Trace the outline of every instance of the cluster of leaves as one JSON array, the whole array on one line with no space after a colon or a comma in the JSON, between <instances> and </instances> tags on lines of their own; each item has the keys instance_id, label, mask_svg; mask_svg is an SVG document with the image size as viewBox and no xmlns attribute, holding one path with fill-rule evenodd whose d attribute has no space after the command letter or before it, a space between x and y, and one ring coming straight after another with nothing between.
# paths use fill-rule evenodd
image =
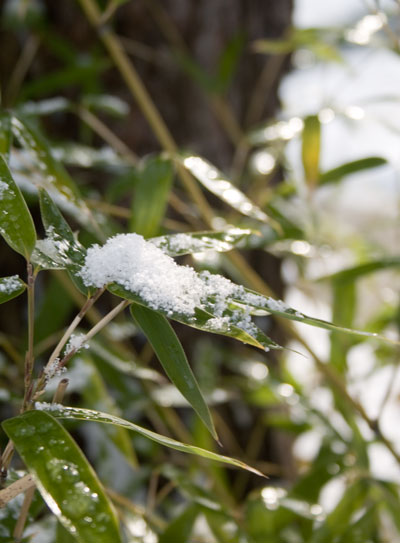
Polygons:
<instances>
[{"instance_id":1,"label":"cluster of leaves","mask_svg":"<svg viewBox=\"0 0 400 543\"><path fill-rule=\"evenodd\" d=\"M247 172L254 198L248 198L231 179L201 157L176 152L147 157L133 167L132 157L108 148L100 150L73 142L60 146L50 144L39 129L42 118L63 111L77 111L75 105L61 98L20 104L12 110L2 110L0 117L0 233L8 246L27 262L27 278L16 275L0 278L0 302L17 303L27 290L29 338L25 366L21 363L16 387L2 389L9 405L25 412L3 421L3 442L11 441L20 458L17 471L11 469L4 489L0 491L0 541L11 541L24 508L21 495L8 500L12 487L31 473L38 491L29 509L28 526L20 541L35 541L36 532L51 531L50 540L65 542L156 541L160 543L209 541L258 543L275 542L375 541L400 532L398 485L376 477L370 469L369 446L379 443L400 463L400 455L348 389L348 352L368 341L379 364L393 365L397 343L383 337L397 319L397 306L379 307L362 332L355 329L358 282L367 275L400 265L398 256L366 261L324 279L334 296L332 322L320 320L275 301L236 250L261 249L302 265L295 243L314 244L303 224L294 222L284 204L300 196L295 185L284 180L265 194L266 176ZM104 242L111 235L136 231L171 257L183 257L199 268L223 273L247 285L245 303L240 298L227 300L224 327L209 326L216 316L212 300L190 317L153 310L139 294L113 283L98 291L84 285L79 274L90 244ZM386 164L381 157L369 157L320 172L321 125L317 114L306 117L292 135L301 139L304 177L309 195L353 173ZM191 231L191 216L197 217L196 201L179 202L183 222L170 219L169 211L179 193L175 183L183 168L202 189L220 200L212 215L224 218L224 228ZM285 442L279 453L295 438L317 432L321 441L311 464L291 478L290 462L269 463L258 453L269 430ZM177 57L183 68L210 94L226 92L242 40L228 46L213 84L188 57ZM265 149L280 164L291 120L276 122L248 134L249 153ZM288 359L294 356L299 367L311 358L324 383L317 388L330 393L331 405L328 410L314 402L313 389L295 378ZM330 330L330 359L321 361L290 321ZM73 179L65 166L99 172L110 181L104 200ZM223 343L206 333L194 335L193 372L180 341L168 319L196 329L231 338ZM2 340L6 363L0 368L2 381L8 385L15 378L11 360L21 361L26 345L24 336L9 343ZM246 409L260 413L246 445L234 435L218 408L237 410L235 425L247 434ZM306 358L267 337L272 314L297 341L293 349L306 348ZM323 491L331 484L341 483L342 497L326 512L320 502ZM115 97L98 95L90 103L91 110L114 111L122 106ZM63 349L74 331L79 330L89 350ZM290 46L320 43L314 32L309 37L295 34ZM66 365L69 382L65 401L60 395L60 372ZM249 328L238 325L237 313L242 311L260 325ZM265 349L276 349L280 367L269 363ZM153 351L169 379L149 365ZM33 322L33 291L41 295ZM218 438L230 454L222 456ZM184 231L185 246L175 240ZM78 316L68 325L76 304ZM130 209L119 203L130 197ZM9 462L3 454L3 476ZM240 469L228 473L226 466ZM129 314L120 313L129 306Z\"/></svg>"}]
</instances>

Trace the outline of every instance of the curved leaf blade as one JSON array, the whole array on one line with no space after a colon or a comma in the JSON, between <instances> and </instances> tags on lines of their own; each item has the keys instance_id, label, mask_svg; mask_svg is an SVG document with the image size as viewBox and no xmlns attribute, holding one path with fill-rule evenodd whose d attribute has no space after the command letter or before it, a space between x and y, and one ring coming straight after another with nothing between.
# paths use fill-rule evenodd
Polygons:
<instances>
[{"instance_id":1,"label":"curved leaf blade","mask_svg":"<svg viewBox=\"0 0 400 543\"><path fill-rule=\"evenodd\" d=\"M97 411L87 409L70 407L55 404L37 403L34 405L38 409L51 412L54 417L64 419L70 419L97 422L116 425L138 433L159 444L180 451L223 463L249 471L261 476L265 476L261 472L239 460L218 454L193 445L189 445L159 434L133 423L109 414Z\"/></svg>"},{"instance_id":2,"label":"curved leaf blade","mask_svg":"<svg viewBox=\"0 0 400 543\"><path fill-rule=\"evenodd\" d=\"M368 157L343 164L337 167L322 173L319 178L319 183L320 185L337 182L341 181L342 178L348 175L362 171L366 169L370 169L378 167L387 164L387 160L382 157Z\"/></svg>"},{"instance_id":3,"label":"curved leaf blade","mask_svg":"<svg viewBox=\"0 0 400 543\"><path fill-rule=\"evenodd\" d=\"M211 250L219 252L224 252L232 250L236 246L243 240L249 236L258 233L250 229L243 229L234 227L221 231L210 231L186 233L181 233L161 236L148 240L170 256L178 256Z\"/></svg>"},{"instance_id":4,"label":"curved leaf blade","mask_svg":"<svg viewBox=\"0 0 400 543\"><path fill-rule=\"evenodd\" d=\"M244 194L227 179L226 176L206 160L198 156L187 156L180 159L184 167L209 191L242 214L266 223L271 222L269 217Z\"/></svg>"},{"instance_id":5,"label":"curved leaf blade","mask_svg":"<svg viewBox=\"0 0 400 543\"><path fill-rule=\"evenodd\" d=\"M44 189L39 189L39 198L41 215L47 238L39 245L38 249L44 256L66 268L72 277L74 282L81 292L88 294L89 290L84 284L78 274L84 262L86 254L86 249L78 242L69 226L56 206L48 194Z\"/></svg>"},{"instance_id":6,"label":"curved leaf blade","mask_svg":"<svg viewBox=\"0 0 400 543\"><path fill-rule=\"evenodd\" d=\"M10 171L4 158L0 154L0 233L10 247L23 256L28 260L34 248L36 241L36 236L35 227L32 218L25 201L18 187L13 179Z\"/></svg>"},{"instance_id":7,"label":"curved leaf blade","mask_svg":"<svg viewBox=\"0 0 400 543\"><path fill-rule=\"evenodd\" d=\"M173 320L197 329L233 338L263 350L276 349L281 349L282 347L275 343L258 328L254 326L244 328L234 322L233 316L228 313L222 319L214 314L211 304L206 310L200 307L196 308L194 316L189 316L176 313L168 313L159 308L157 312ZM107 287L110 292L120 297L141 305L145 307L149 306L148 302L136 293L128 290L116 283L112 283Z\"/></svg>"},{"instance_id":8,"label":"curved leaf blade","mask_svg":"<svg viewBox=\"0 0 400 543\"><path fill-rule=\"evenodd\" d=\"M1 111L0 114L0 154L4 154L8 161L11 144L12 137L11 126L11 119L9 113L6 111Z\"/></svg>"},{"instance_id":9,"label":"curved leaf blade","mask_svg":"<svg viewBox=\"0 0 400 543\"><path fill-rule=\"evenodd\" d=\"M375 333L346 328L335 324L331 322L309 316L288 306L283 302L260 294L249 289L244 289L246 293L243 297L238 297L237 300L240 303L244 303L258 312L266 314L270 313L284 318L331 331L344 333L360 337L369 337L395 344L400 344L400 342L393 340Z\"/></svg>"},{"instance_id":10,"label":"curved leaf blade","mask_svg":"<svg viewBox=\"0 0 400 543\"><path fill-rule=\"evenodd\" d=\"M171 162L160 157L156 157L148 160L140 171L136 173L134 197L131 205L132 213L130 224L130 229L142 235L146 238L151 237L158 234L161 222L166 211L168 196L172 185L173 173Z\"/></svg>"},{"instance_id":11,"label":"curved leaf blade","mask_svg":"<svg viewBox=\"0 0 400 543\"><path fill-rule=\"evenodd\" d=\"M310 187L314 187L317 184L319 176L320 149L321 145L321 124L317 115L312 115L304 118L304 125L302 137L302 159L305 178L307 183Z\"/></svg>"},{"instance_id":12,"label":"curved leaf blade","mask_svg":"<svg viewBox=\"0 0 400 543\"><path fill-rule=\"evenodd\" d=\"M93 220L90 212L82 198L78 188L61 163L55 160L47 143L43 136L32 125L30 121L20 115L13 114L12 119L12 130L17 139L33 158L35 167L39 169L44 186L49 190L65 205L74 213L78 221L87 226L92 224Z\"/></svg>"},{"instance_id":13,"label":"curved leaf blade","mask_svg":"<svg viewBox=\"0 0 400 543\"><path fill-rule=\"evenodd\" d=\"M98 543L121 542L117 518L111 503L108 499L102 486L95 473L76 443L62 425L48 413L41 411L30 411L2 423L3 428L13 443L35 479L39 490L48 506L65 528L81 543Z\"/></svg>"},{"instance_id":14,"label":"curved leaf blade","mask_svg":"<svg viewBox=\"0 0 400 543\"><path fill-rule=\"evenodd\" d=\"M138 304L132 304L130 310L132 317L144 333L152 346L159 360L170 380L186 399L196 412L215 439L219 439L218 438L212 419L210 412L202 394L197 381L192 371L180 342L173 329L165 317L155 311Z\"/></svg>"},{"instance_id":15,"label":"curved leaf blade","mask_svg":"<svg viewBox=\"0 0 400 543\"><path fill-rule=\"evenodd\" d=\"M26 288L26 284L16 275L11 276L0 278L0 304L4 303L18 296L24 292Z\"/></svg>"},{"instance_id":16,"label":"curved leaf blade","mask_svg":"<svg viewBox=\"0 0 400 543\"><path fill-rule=\"evenodd\" d=\"M361 264L347 268L333 274L318 278L318 281L322 281L329 280L335 283L340 282L348 282L355 281L361 277L384 269L400 267L400 257L389 257L387 258L382 258L378 260L365 262Z\"/></svg>"}]
</instances>

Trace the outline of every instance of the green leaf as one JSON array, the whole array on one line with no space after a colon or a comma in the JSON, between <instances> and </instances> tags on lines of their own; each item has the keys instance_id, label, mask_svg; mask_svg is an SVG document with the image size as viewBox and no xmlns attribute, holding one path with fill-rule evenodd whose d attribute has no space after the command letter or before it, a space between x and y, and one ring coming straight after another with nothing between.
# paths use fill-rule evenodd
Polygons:
<instances>
[{"instance_id":1,"label":"green leaf","mask_svg":"<svg viewBox=\"0 0 400 543\"><path fill-rule=\"evenodd\" d=\"M374 272L394 267L395 268L400 267L400 257L388 257L373 261L366 262L340 271L330 275L324 276L318 279L319 281L328 280L333 282L354 281L361 277Z\"/></svg>"},{"instance_id":2,"label":"green leaf","mask_svg":"<svg viewBox=\"0 0 400 543\"><path fill-rule=\"evenodd\" d=\"M23 116L27 115L26 116L30 115L34 116L49 115L56 113L68 111L72 105L70 101L63 97L54 97L52 98L46 99L38 101L33 101L23 102L17 111Z\"/></svg>"},{"instance_id":3,"label":"green leaf","mask_svg":"<svg viewBox=\"0 0 400 543\"><path fill-rule=\"evenodd\" d=\"M90 212L81 197L78 189L76 185L62 165L55 160L47 143L37 129L33 127L30 121L20 116L14 114L12 118L12 128L13 132L21 144L31 155L34 162L34 166L40 170L40 175L43 187L52 192L60 202L69 206L69 209L74 211L77 220L83 224L88 225L92 223L92 218Z\"/></svg>"},{"instance_id":4,"label":"green leaf","mask_svg":"<svg viewBox=\"0 0 400 543\"><path fill-rule=\"evenodd\" d=\"M146 162L142 170L135 175L136 179L134 197L132 203L132 217L130 223L130 229L135 232L142 235L146 238L157 235L159 232L160 225L165 213L168 197L172 182L173 172L171 162L161 158L152 158Z\"/></svg>"},{"instance_id":5,"label":"green leaf","mask_svg":"<svg viewBox=\"0 0 400 543\"><path fill-rule=\"evenodd\" d=\"M347 488L336 507L327 517L325 521L319 529L315 530L311 538L309 539L310 543L324 543L335 540L339 541L339 537L344 533L350 524L351 518L355 516L356 512L365 506L370 487L369 482L364 479L359 479Z\"/></svg>"},{"instance_id":6,"label":"green leaf","mask_svg":"<svg viewBox=\"0 0 400 543\"><path fill-rule=\"evenodd\" d=\"M28 260L34 248L36 241L36 236L35 227L32 218L25 201L18 187L12 177L6 162L2 156L0 156L0 233L10 247L23 256Z\"/></svg>"},{"instance_id":7,"label":"green leaf","mask_svg":"<svg viewBox=\"0 0 400 543\"><path fill-rule=\"evenodd\" d=\"M259 315L269 313L277 315L288 319L332 331L345 333L356 336L363 337L371 337L395 344L400 344L398 342L377 334L348 328L320 319L309 316L288 306L281 301L265 296L261 295L256 292L249 289L244 289L246 294L237 298L238 302L244 303L257 311Z\"/></svg>"},{"instance_id":8,"label":"green leaf","mask_svg":"<svg viewBox=\"0 0 400 543\"><path fill-rule=\"evenodd\" d=\"M190 541L190 537L193 529L194 523L199 513L199 508L195 503L194 505L190 505L179 515L173 519L161 535L159 536L158 543L167 543L183 541L187 542Z\"/></svg>"},{"instance_id":9,"label":"green leaf","mask_svg":"<svg viewBox=\"0 0 400 543\"><path fill-rule=\"evenodd\" d=\"M231 83L245 45L245 38L243 32L240 31L231 38L227 44L218 61L217 74L216 81L219 93L221 94L227 91Z\"/></svg>"},{"instance_id":10,"label":"green leaf","mask_svg":"<svg viewBox=\"0 0 400 543\"><path fill-rule=\"evenodd\" d=\"M130 109L128 103L124 101L117 96L106 94L91 94L89 95L85 95L83 101L84 105L89 108L105 112L115 117L122 118L126 117L129 113Z\"/></svg>"},{"instance_id":11,"label":"green leaf","mask_svg":"<svg viewBox=\"0 0 400 543\"><path fill-rule=\"evenodd\" d=\"M11 276L0 278L0 304L4 303L18 296L24 292L26 288L26 284L16 275Z\"/></svg>"},{"instance_id":12,"label":"green leaf","mask_svg":"<svg viewBox=\"0 0 400 543\"><path fill-rule=\"evenodd\" d=\"M320 174L319 179L319 185L342 181L341 180L342 178L348 175L362 171L366 169L370 169L378 167L387 164L387 160L381 157L367 157L369 158L359 159L355 161L349 162Z\"/></svg>"},{"instance_id":13,"label":"green leaf","mask_svg":"<svg viewBox=\"0 0 400 543\"><path fill-rule=\"evenodd\" d=\"M228 180L225 175L206 160L198 156L189 155L179 159L187 170L208 190L227 204L241 213L254 219L264 222L270 222L270 218L243 193Z\"/></svg>"},{"instance_id":14,"label":"green leaf","mask_svg":"<svg viewBox=\"0 0 400 543\"><path fill-rule=\"evenodd\" d=\"M192 371L180 342L168 321L164 316L152 310L137 304L133 304L130 309L132 316L137 324L143 331L154 350L160 362L169 378L197 413L216 440L218 438L211 416L196 379Z\"/></svg>"},{"instance_id":15,"label":"green leaf","mask_svg":"<svg viewBox=\"0 0 400 543\"><path fill-rule=\"evenodd\" d=\"M230 465L236 467L241 468L259 475L264 476L261 472L249 466L242 461L218 454L193 445L189 445L159 434L138 425L115 416L97 411L86 409L70 407L66 407L59 405L40 403L36 403L36 408L43 410L49 410L53 416L57 418L90 421L116 425L138 433L159 444L173 449Z\"/></svg>"},{"instance_id":16,"label":"green leaf","mask_svg":"<svg viewBox=\"0 0 400 543\"><path fill-rule=\"evenodd\" d=\"M352 328L357 302L356 286L354 282L344 281L337 281L333 283L333 310L332 317L333 321L347 328ZM347 352L352 345L352 338L336 332L332 332L330 339L330 364L343 374L347 369Z\"/></svg>"},{"instance_id":17,"label":"green leaf","mask_svg":"<svg viewBox=\"0 0 400 543\"><path fill-rule=\"evenodd\" d=\"M106 386L102 376L95 363L90 360L88 356L84 356L84 367L90 367L90 377L87 382L81 393L83 398L83 404L89 407L97 409L102 408L114 414L118 414L118 409L114 399L110 394ZM125 428L105 426L105 432L108 437L124 456L128 463L135 469L139 466L137 460L130 436Z\"/></svg>"},{"instance_id":18,"label":"green leaf","mask_svg":"<svg viewBox=\"0 0 400 543\"><path fill-rule=\"evenodd\" d=\"M321 147L321 126L317 115L312 115L305 118L302 139L302 159L305 177L307 183L310 187L314 187L317 184L319 177L320 145Z\"/></svg>"},{"instance_id":19,"label":"green leaf","mask_svg":"<svg viewBox=\"0 0 400 543\"><path fill-rule=\"evenodd\" d=\"M84 262L86 254L86 249L78 242L69 226L48 194L44 189L39 189L39 198L41 215L47 238L39 246L39 250L42 254L47 249L50 254L50 258L53 258L54 262L59 264L68 271L79 290L86 294L90 294L89 290L84 284L82 280L78 274Z\"/></svg>"},{"instance_id":20,"label":"green leaf","mask_svg":"<svg viewBox=\"0 0 400 543\"><path fill-rule=\"evenodd\" d=\"M232 227L222 231L210 231L186 233L182 233L167 235L149 239L149 241L161 249L170 256L181 256L186 254L190 254L212 250L219 252L223 252L231 250L242 241L253 234L257 234L255 230Z\"/></svg>"},{"instance_id":21,"label":"green leaf","mask_svg":"<svg viewBox=\"0 0 400 543\"><path fill-rule=\"evenodd\" d=\"M263 350L276 349L281 349L281 347L269 338L253 323L247 327L239 325L236 321L240 320L240 312L235 314L228 310L224 315L225 319L220 319L215 315L211 303L206 309L196 308L194 316L187 316L182 314L165 312L161 309L157 311L170 319L200 330L237 339L244 343L252 345ZM136 293L128 290L116 283L108 285L108 290L114 294L128 300L149 308L149 303Z\"/></svg>"},{"instance_id":22,"label":"green leaf","mask_svg":"<svg viewBox=\"0 0 400 543\"><path fill-rule=\"evenodd\" d=\"M38 488L49 508L65 528L81 543L117 543L121 541L116 514L102 486L95 473L79 448L64 427L48 413L41 411L30 411L2 423L3 428L34 477Z\"/></svg>"},{"instance_id":23,"label":"green leaf","mask_svg":"<svg viewBox=\"0 0 400 543\"><path fill-rule=\"evenodd\" d=\"M4 155L8 159L9 154L10 150L12 137L11 126L11 119L9 113L5 111L0 111L0 155Z\"/></svg>"}]
</instances>

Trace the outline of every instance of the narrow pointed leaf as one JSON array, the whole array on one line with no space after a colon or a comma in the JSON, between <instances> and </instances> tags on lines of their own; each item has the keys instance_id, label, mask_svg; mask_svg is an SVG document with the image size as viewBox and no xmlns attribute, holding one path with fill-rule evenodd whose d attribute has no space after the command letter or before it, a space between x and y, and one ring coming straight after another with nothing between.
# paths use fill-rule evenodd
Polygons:
<instances>
[{"instance_id":1,"label":"narrow pointed leaf","mask_svg":"<svg viewBox=\"0 0 400 543\"><path fill-rule=\"evenodd\" d=\"M400 257L388 257L373 261L365 262L361 264L342 270L333 274L321 277L318 279L319 281L328 280L335 282L341 282L354 281L361 277L384 269L400 267Z\"/></svg>"},{"instance_id":2,"label":"narrow pointed leaf","mask_svg":"<svg viewBox=\"0 0 400 543\"><path fill-rule=\"evenodd\" d=\"M215 439L218 439L211 415L198 384L189 364L181 344L174 331L166 318L162 315L152 310L137 304L132 304L130 311L135 321L142 330L151 344L160 362L169 378L197 413L211 433Z\"/></svg>"},{"instance_id":3,"label":"narrow pointed leaf","mask_svg":"<svg viewBox=\"0 0 400 543\"><path fill-rule=\"evenodd\" d=\"M59 264L68 270L76 285L83 293L88 294L89 290L85 286L78 274L85 259L86 253L86 249L78 242L69 226L56 206L48 194L44 189L39 189L40 210L43 224L45 228L47 238L39 246L39 251L42 255L52 257L54 262ZM45 253L46 248L48 252Z\"/></svg>"},{"instance_id":4,"label":"narrow pointed leaf","mask_svg":"<svg viewBox=\"0 0 400 543\"><path fill-rule=\"evenodd\" d=\"M2 423L3 428L34 477L38 488L49 508L65 528L81 543L117 543L121 541L116 514L98 478L80 449L63 426L48 413L41 411L30 411Z\"/></svg>"},{"instance_id":5,"label":"narrow pointed leaf","mask_svg":"<svg viewBox=\"0 0 400 543\"><path fill-rule=\"evenodd\" d=\"M187 233L181 233L162 236L150 239L149 241L161 249L170 256L178 256L211 250L222 252L230 251L242 241L252 234L258 233L252 229L230 228L223 231L210 231Z\"/></svg>"},{"instance_id":6,"label":"narrow pointed leaf","mask_svg":"<svg viewBox=\"0 0 400 543\"><path fill-rule=\"evenodd\" d=\"M263 312L274 314L288 319L332 331L345 333L361 337L371 337L395 344L399 344L399 342L385 337L375 333L346 328L327 321L309 316L288 306L281 301L257 293L248 289L244 289L246 294L237 298L237 302L244 303L258 312Z\"/></svg>"},{"instance_id":7,"label":"narrow pointed leaf","mask_svg":"<svg viewBox=\"0 0 400 543\"><path fill-rule=\"evenodd\" d=\"M130 229L142 235L146 238L158 235L161 222L164 216L167 205L167 201L172 182L173 172L171 162L161 158L152 158L146 162L142 170L135 175L136 178L134 196L132 204L132 217L130 223Z\"/></svg>"},{"instance_id":8,"label":"narrow pointed leaf","mask_svg":"<svg viewBox=\"0 0 400 543\"><path fill-rule=\"evenodd\" d=\"M36 236L35 227L32 218L25 201L18 187L12 177L9 169L3 157L0 155L0 233L5 240L15 251L19 253L27 259L29 259L36 242Z\"/></svg>"},{"instance_id":9,"label":"narrow pointed leaf","mask_svg":"<svg viewBox=\"0 0 400 543\"><path fill-rule=\"evenodd\" d=\"M207 310L202 308L196 308L194 316L189 316L182 314L168 312L158 309L157 312L173 320L197 329L229 337L236 339L246 344L252 345L263 350L274 349L280 349L282 348L267 336L257 327L253 323L245 328L237 323L238 315L234 316L228 312L222 319L214 314L211 306L207 306ZM128 290L114 282L107 287L109 291L118 296L146 307L150 305L138 294Z\"/></svg>"},{"instance_id":10,"label":"narrow pointed leaf","mask_svg":"<svg viewBox=\"0 0 400 543\"><path fill-rule=\"evenodd\" d=\"M305 177L307 184L312 187L316 185L318 181L319 175L320 148L321 144L321 126L317 115L308 116L304 121L304 125L302 137L302 159Z\"/></svg>"},{"instance_id":11,"label":"narrow pointed leaf","mask_svg":"<svg viewBox=\"0 0 400 543\"><path fill-rule=\"evenodd\" d=\"M224 174L207 161L199 156L188 156L181 159L183 164L200 183L209 191L242 214L263 222L270 222L270 218L243 193L228 180Z\"/></svg>"},{"instance_id":12,"label":"narrow pointed leaf","mask_svg":"<svg viewBox=\"0 0 400 543\"><path fill-rule=\"evenodd\" d=\"M12 276L0 278L0 304L4 303L18 296L23 293L26 288L26 284L16 275Z\"/></svg>"},{"instance_id":13,"label":"narrow pointed leaf","mask_svg":"<svg viewBox=\"0 0 400 543\"><path fill-rule=\"evenodd\" d=\"M190 537L194 526L195 521L200 512L199 508L197 504L192 504L187 507L179 516L172 520L163 533L159 536L158 543L168 543L182 541L190 541Z\"/></svg>"},{"instance_id":14,"label":"narrow pointed leaf","mask_svg":"<svg viewBox=\"0 0 400 543\"><path fill-rule=\"evenodd\" d=\"M56 195L60 201L69 206L69 209L73 210L77 220L86 225L91 224L92 218L89 210L80 195L78 188L61 163L57 162L53 156L47 143L41 134L32 125L30 121L23 117L14 114L12 118L12 129L14 134L23 147L29 152L33 159L35 165L40 171L44 187Z\"/></svg>"},{"instance_id":15,"label":"narrow pointed leaf","mask_svg":"<svg viewBox=\"0 0 400 543\"><path fill-rule=\"evenodd\" d=\"M11 119L9 113L5 111L1 111L0 114L0 154L5 156L8 160L11 144L12 135L11 128Z\"/></svg>"},{"instance_id":16,"label":"narrow pointed leaf","mask_svg":"<svg viewBox=\"0 0 400 543\"><path fill-rule=\"evenodd\" d=\"M387 164L387 160L381 157L369 157L357 160L343 164L333 169L326 171L320 175L319 180L319 185L331 183L338 182L344 177L348 175L362 171L366 169L370 169L378 167Z\"/></svg>"},{"instance_id":17,"label":"narrow pointed leaf","mask_svg":"<svg viewBox=\"0 0 400 543\"><path fill-rule=\"evenodd\" d=\"M223 463L250 471L258 475L264 476L262 473L239 460L218 454L193 445L189 445L159 434L133 423L109 414L87 409L68 407L56 404L37 403L35 408L50 411L53 416L57 418L90 421L116 425L138 433L164 446L180 451Z\"/></svg>"}]
</instances>

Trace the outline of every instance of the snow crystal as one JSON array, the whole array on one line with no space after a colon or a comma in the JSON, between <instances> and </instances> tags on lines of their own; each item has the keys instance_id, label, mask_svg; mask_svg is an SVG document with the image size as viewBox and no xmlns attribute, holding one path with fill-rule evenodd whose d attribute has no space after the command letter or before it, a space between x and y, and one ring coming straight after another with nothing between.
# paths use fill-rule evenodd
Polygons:
<instances>
[{"instance_id":1,"label":"snow crystal","mask_svg":"<svg viewBox=\"0 0 400 543\"><path fill-rule=\"evenodd\" d=\"M64 406L62 404L56 403L39 402L35 402L35 409L41 411L57 411L64 410Z\"/></svg>"},{"instance_id":2,"label":"snow crystal","mask_svg":"<svg viewBox=\"0 0 400 543\"><path fill-rule=\"evenodd\" d=\"M204 250L204 242L200 239L198 239L190 235L183 233L179 233L166 237L155 238L149 241L159 248L167 247L171 252L177 253L188 250L195 252Z\"/></svg>"},{"instance_id":3,"label":"snow crystal","mask_svg":"<svg viewBox=\"0 0 400 543\"><path fill-rule=\"evenodd\" d=\"M2 181L0 181L0 199L2 199L3 195L8 189L9 188L8 184Z\"/></svg>"},{"instance_id":4,"label":"snow crystal","mask_svg":"<svg viewBox=\"0 0 400 543\"><path fill-rule=\"evenodd\" d=\"M65 367L60 365L60 358L56 358L50 365L50 366L45 369L45 374L46 380L47 382L54 378L55 377L59 377L63 373L67 371Z\"/></svg>"},{"instance_id":5,"label":"snow crystal","mask_svg":"<svg viewBox=\"0 0 400 543\"><path fill-rule=\"evenodd\" d=\"M229 326L230 322L229 317L225 316L226 317L215 317L207 321L207 328L214 331L225 330L229 328Z\"/></svg>"},{"instance_id":6,"label":"snow crystal","mask_svg":"<svg viewBox=\"0 0 400 543\"><path fill-rule=\"evenodd\" d=\"M88 349L90 345L84 343L85 334L72 334L65 348L64 355L68 355L72 352L78 352L81 348Z\"/></svg>"},{"instance_id":7,"label":"snow crystal","mask_svg":"<svg viewBox=\"0 0 400 543\"><path fill-rule=\"evenodd\" d=\"M19 278L17 274L13 276L7 277L1 279L0 286L0 293L9 294L13 293L15 291L21 288L21 283Z\"/></svg>"}]
</instances>

